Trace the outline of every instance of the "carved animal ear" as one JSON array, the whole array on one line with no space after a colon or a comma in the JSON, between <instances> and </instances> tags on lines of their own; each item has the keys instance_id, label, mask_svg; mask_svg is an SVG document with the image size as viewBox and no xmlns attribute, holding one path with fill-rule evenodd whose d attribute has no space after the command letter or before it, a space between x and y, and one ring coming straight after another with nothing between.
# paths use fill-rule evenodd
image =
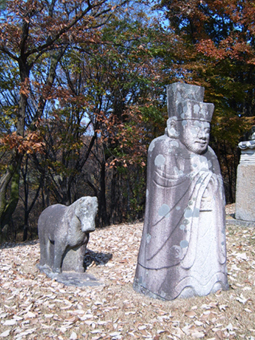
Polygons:
<instances>
[{"instance_id":1,"label":"carved animal ear","mask_svg":"<svg viewBox=\"0 0 255 340\"><path fill-rule=\"evenodd\" d=\"M69 225L71 229L74 228L81 228L81 222L79 218L77 217L79 216L73 215L69 222Z\"/></svg>"},{"instance_id":2,"label":"carved animal ear","mask_svg":"<svg viewBox=\"0 0 255 340\"><path fill-rule=\"evenodd\" d=\"M172 138L177 138L179 137L178 126L178 122L176 118L177 117L170 117L167 121L167 132L169 137Z\"/></svg>"}]
</instances>

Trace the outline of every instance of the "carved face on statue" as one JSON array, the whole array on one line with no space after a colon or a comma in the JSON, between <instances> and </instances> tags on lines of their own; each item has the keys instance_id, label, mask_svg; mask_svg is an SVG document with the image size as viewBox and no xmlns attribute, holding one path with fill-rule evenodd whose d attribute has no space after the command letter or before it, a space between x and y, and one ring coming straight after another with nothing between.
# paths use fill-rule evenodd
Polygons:
<instances>
[{"instance_id":1,"label":"carved face on statue","mask_svg":"<svg viewBox=\"0 0 255 340\"><path fill-rule=\"evenodd\" d=\"M172 138L178 139L185 145L188 150L197 154L201 154L205 152L208 146L210 134L210 123L206 121L193 119L179 120L179 121L174 117L170 117L167 122L167 132L169 137Z\"/></svg>"},{"instance_id":2,"label":"carved face on statue","mask_svg":"<svg viewBox=\"0 0 255 340\"><path fill-rule=\"evenodd\" d=\"M206 121L196 120L181 120L183 121L179 121L179 138L182 143L186 146L188 150L197 154L201 154L204 153L207 149L209 141L210 133L210 123Z\"/></svg>"}]
</instances>

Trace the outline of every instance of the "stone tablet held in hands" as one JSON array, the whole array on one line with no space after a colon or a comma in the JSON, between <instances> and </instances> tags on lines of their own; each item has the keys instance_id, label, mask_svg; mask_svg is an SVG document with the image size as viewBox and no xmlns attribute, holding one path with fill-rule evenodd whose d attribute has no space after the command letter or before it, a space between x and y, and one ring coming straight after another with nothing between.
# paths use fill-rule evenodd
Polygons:
<instances>
[{"instance_id":1,"label":"stone tablet held in hands","mask_svg":"<svg viewBox=\"0 0 255 340\"><path fill-rule=\"evenodd\" d=\"M97 197L91 197L87 196L79 199L69 206L58 204L50 206L43 211L40 216L38 222L38 230L40 245L40 260L39 269L50 268L52 272L59 273L63 270L67 271L84 272L83 262L87 244L89 239L89 233L95 230L95 218L98 208Z\"/></svg>"},{"instance_id":2,"label":"stone tablet held in hands","mask_svg":"<svg viewBox=\"0 0 255 340\"><path fill-rule=\"evenodd\" d=\"M175 83L167 87L168 101L168 120L165 134L153 140L148 150L146 206L144 226L133 287L137 291L155 298L170 300L181 297L203 296L221 289L228 289L226 262L225 217L225 198L222 178L218 161L216 156L212 149L208 146L210 133L210 123L215 105L203 102L204 89L200 87L181 83Z\"/></svg>"}]
</instances>

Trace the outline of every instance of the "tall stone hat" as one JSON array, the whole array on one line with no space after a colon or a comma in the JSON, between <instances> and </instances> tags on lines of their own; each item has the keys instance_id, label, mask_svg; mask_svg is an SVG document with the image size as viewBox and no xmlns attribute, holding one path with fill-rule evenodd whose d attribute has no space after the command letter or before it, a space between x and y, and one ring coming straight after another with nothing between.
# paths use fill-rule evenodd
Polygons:
<instances>
[{"instance_id":1,"label":"tall stone hat","mask_svg":"<svg viewBox=\"0 0 255 340\"><path fill-rule=\"evenodd\" d=\"M177 82L172 84L167 87L167 101L168 117L176 117L177 120L197 120L211 122L212 117L214 109L214 104L210 103L203 103L204 93L204 88L195 85L191 85L183 83Z\"/></svg>"}]
</instances>

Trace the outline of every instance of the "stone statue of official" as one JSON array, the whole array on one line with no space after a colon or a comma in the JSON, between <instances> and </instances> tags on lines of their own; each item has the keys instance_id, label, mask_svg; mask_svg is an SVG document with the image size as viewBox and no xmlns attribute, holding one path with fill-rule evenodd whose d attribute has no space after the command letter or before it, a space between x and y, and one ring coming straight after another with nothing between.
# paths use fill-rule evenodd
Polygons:
<instances>
[{"instance_id":1,"label":"stone statue of official","mask_svg":"<svg viewBox=\"0 0 255 340\"><path fill-rule=\"evenodd\" d=\"M180 83L174 83L168 87L168 120L165 134L153 140L148 149L147 182L145 220L134 283L133 287L137 291L148 295L152 297L170 300L181 297L203 296L221 289L228 290L226 263L225 216L225 198L222 178L218 161L214 151L208 146L210 133L210 123L214 108L213 104L203 103L204 88L197 86Z\"/></svg>"}]
</instances>

